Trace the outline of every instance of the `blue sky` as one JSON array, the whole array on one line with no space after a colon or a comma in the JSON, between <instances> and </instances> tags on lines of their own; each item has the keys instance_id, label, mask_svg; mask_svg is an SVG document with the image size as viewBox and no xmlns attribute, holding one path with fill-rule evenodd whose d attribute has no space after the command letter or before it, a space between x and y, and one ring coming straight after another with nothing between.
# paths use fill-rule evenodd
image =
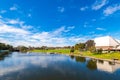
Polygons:
<instances>
[{"instance_id":1,"label":"blue sky","mask_svg":"<svg viewBox=\"0 0 120 80\"><path fill-rule=\"evenodd\" d=\"M2 42L10 44L14 46L22 45L29 46L44 46L42 45L49 46L64 46L73 45L76 43L80 42L84 42L89 39L93 39L100 36L104 36L108 35L112 36L117 39L120 39L120 35L119 37L120 31L120 0L8 0L0 0L0 42Z\"/></svg>"}]
</instances>

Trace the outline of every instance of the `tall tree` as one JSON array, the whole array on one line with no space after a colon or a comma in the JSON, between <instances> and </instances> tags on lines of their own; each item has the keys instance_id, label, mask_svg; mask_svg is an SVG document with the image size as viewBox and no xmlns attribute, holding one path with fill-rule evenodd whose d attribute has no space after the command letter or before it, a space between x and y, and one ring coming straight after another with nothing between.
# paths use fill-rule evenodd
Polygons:
<instances>
[{"instance_id":1,"label":"tall tree","mask_svg":"<svg viewBox=\"0 0 120 80\"><path fill-rule=\"evenodd\" d=\"M81 50L85 49L85 43L80 43L75 45L75 50Z\"/></svg>"},{"instance_id":2,"label":"tall tree","mask_svg":"<svg viewBox=\"0 0 120 80\"><path fill-rule=\"evenodd\" d=\"M87 50L92 50L90 49L94 47L95 49L95 45L94 40L88 40L85 44L86 51Z\"/></svg>"}]
</instances>

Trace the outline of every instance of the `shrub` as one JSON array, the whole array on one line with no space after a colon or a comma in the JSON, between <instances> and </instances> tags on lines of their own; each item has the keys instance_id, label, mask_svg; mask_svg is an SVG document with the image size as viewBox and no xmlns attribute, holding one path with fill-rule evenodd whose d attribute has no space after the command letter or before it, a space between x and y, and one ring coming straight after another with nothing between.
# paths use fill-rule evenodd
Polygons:
<instances>
[{"instance_id":1,"label":"shrub","mask_svg":"<svg viewBox=\"0 0 120 80\"><path fill-rule=\"evenodd\" d=\"M101 54L103 50L102 48L98 49L96 51L97 54Z\"/></svg>"},{"instance_id":2,"label":"shrub","mask_svg":"<svg viewBox=\"0 0 120 80\"><path fill-rule=\"evenodd\" d=\"M89 50L91 53L95 53L96 52L96 48L93 46L89 48Z\"/></svg>"}]
</instances>

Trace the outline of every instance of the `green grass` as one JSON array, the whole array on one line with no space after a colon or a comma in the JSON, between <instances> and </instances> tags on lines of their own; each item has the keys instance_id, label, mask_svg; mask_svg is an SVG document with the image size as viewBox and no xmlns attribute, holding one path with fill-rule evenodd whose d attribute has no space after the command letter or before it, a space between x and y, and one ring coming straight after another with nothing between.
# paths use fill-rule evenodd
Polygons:
<instances>
[{"instance_id":1,"label":"green grass","mask_svg":"<svg viewBox=\"0 0 120 80\"><path fill-rule=\"evenodd\" d=\"M120 60L120 52L107 53L97 54L92 53L88 51L79 52L78 50L75 50L74 55L77 55L75 56L80 55L90 57L98 58L105 59L112 59L116 58ZM41 52L48 53L46 52L53 53L66 54L70 54L70 49L56 49L52 50L33 50L30 52Z\"/></svg>"},{"instance_id":2,"label":"green grass","mask_svg":"<svg viewBox=\"0 0 120 80\"><path fill-rule=\"evenodd\" d=\"M70 53L70 49L55 49L53 50L33 50L30 52L41 52L48 53L46 52L51 53L56 53L69 54Z\"/></svg>"},{"instance_id":3,"label":"green grass","mask_svg":"<svg viewBox=\"0 0 120 80\"><path fill-rule=\"evenodd\" d=\"M97 58L106 59L112 59L116 58L120 60L120 52L107 53L98 54L94 54L89 52L85 52L84 51L83 56L88 56Z\"/></svg>"}]
</instances>

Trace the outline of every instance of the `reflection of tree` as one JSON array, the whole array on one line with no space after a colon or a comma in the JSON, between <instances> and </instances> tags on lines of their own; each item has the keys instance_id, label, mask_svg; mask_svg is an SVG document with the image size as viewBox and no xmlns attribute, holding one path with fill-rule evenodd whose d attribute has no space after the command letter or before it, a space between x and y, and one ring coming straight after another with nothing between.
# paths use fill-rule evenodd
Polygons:
<instances>
[{"instance_id":1,"label":"reflection of tree","mask_svg":"<svg viewBox=\"0 0 120 80\"><path fill-rule=\"evenodd\" d=\"M72 58L70 59L74 59L74 56L73 55L69 56Z\"/></svg>"},{"instance_id":2,"label":"reflection of tree","mask_svg":"<svg viewBox=\"0 0 120 80\"><path fill-rule=\"evenodd\" d=\"M4 58L10 53L8 52L3 52L5 53L0 53L0 60L4 60Z\"/></svg>"},{"instance_id":3,"label":"reflection of tree","mask_svg":"<svg viewBox=\"0 0 120 80\"><path fill-rule=\"evenodd\" d=\"M109 65L115 65L115 62L113 62L109 61Z\"/></svg>"},{"instance_id":4,"label":"reflection of tree","mask_svg":"<svg viewBox=\"0 0 120 80\"><path fill-rule=\"evenodd\" d=\"M91 59L91 60L88 61L87 66L90 70L94 70L97 69L96 61L95 61Z\"/></svg>"},{"instance_id":5,"label":"reflection of tree","mask_svg":"<svg viewBox=\"0 0 120 80\"><path fill-rule=\"evenodd\" d=\"M105 62L102 60L98 60L99 63L103 64Z\"/></svg>"},{"instance_id":6,"label":"reflection of tree","mask_svg":"<svg viewBox=\"0 0 120 80\"><path fill-rule=\"evenodd\" d=\"M76 62L85 62L86 61L85 57L80 57L76 56Z\"/></svg>"}]
</instances>

